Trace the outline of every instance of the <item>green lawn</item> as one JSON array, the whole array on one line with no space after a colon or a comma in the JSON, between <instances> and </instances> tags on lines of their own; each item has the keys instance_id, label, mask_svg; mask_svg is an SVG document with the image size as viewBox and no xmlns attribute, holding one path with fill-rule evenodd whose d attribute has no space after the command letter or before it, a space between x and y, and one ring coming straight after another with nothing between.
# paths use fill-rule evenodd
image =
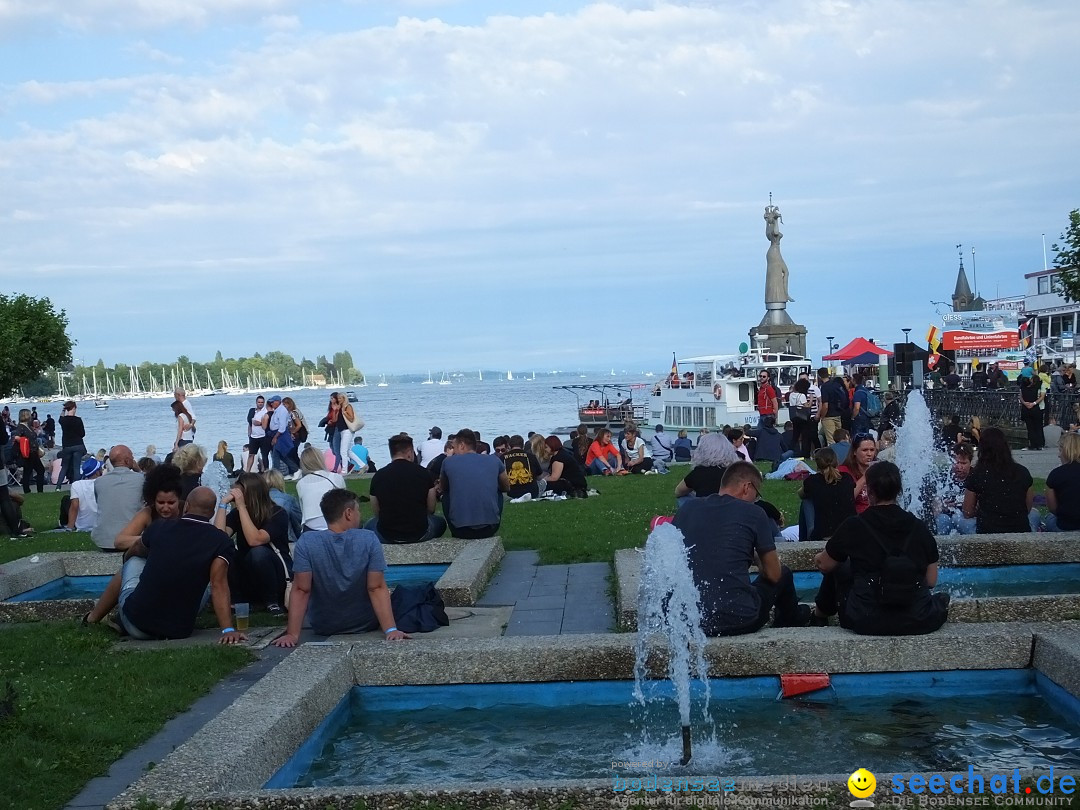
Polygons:
<instances>
[{"instance_id":1,"label":"green lawn","mask_svg":"<svg viewBox=\"0 0 1080 810\"><path fill-rule=\"evenodd\" d=\"M112 652L115 634L103 627L82 629L75 623L9 626L0 631L0 808L47 810L62 807L91 778L104 772L113 761L154 734L169 718L187 709L195 699L208 691L219 679L252 660L248 649L218 646L132 652ZM5 696L9 683L14 692L14 714Z\"/></svg>"}]
</instances>

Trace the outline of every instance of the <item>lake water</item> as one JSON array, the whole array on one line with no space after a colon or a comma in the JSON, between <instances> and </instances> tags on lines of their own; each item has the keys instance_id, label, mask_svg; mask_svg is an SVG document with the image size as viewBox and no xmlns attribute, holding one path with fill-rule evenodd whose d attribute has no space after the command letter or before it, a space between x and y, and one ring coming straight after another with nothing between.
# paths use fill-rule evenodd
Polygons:
<instances>
[{"instance_id":1,"label":"lake water","mask_svg":"<svg viewBox=\"0 0 1080 810\"><path fill-rule=\"evenodd\" d=\"M502 433L527 435L530 430L550 434L557 427L576 424L576 400L571 392L553 389L553 385L643 382L641 377L607 377L598 380L581 379L574 375L538 375L536 380L455 380L452 385L423 385L419 382L352 388L360 400L355 406L367 424L361 432L377 466L388 463L387 438L404 430L418 443L426 439L433 424L442 428L445 437L465 426L479 431L486 442ZM128 444L138 458L149 444L154 444L162 456L170 451L175 435L175 422L170 409L171 399L133 400L113 399L108 410L96 410L90 402L79 404L78 414L86 424L86 446L91 452L120 443ZM221 439L226 440L238 463L246 435L247 410L254 405L255 395L220 395L191 398L197 421L196 441L212 455ZM317 447L326 448L322 430L315 427L326 413L331 389L288 392L305 416L311 429L309 440ZM37 404L39 415L59 417L60 403ZM585 402L600 395L583 392ZM267 396L276 392L267 388Z\"/></svg>"}]
</instances>

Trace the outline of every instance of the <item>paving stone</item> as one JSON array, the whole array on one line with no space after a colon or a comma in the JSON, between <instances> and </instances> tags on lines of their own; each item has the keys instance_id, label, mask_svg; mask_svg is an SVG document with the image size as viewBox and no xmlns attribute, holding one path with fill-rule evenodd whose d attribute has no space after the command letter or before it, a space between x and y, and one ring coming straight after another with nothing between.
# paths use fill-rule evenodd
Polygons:
<instances>
[{"instance_id":1,"label":"paving stone","mask_svg":"<svg viewBox=\"0 0 1080 810\"><path fill-rule=\"evenodd\" d=\"M561 608L543 608L524 610L516 607L511 617L510 621L510 625L528 622L548 621L561 624L563 616L563 612Z\"/></svg>"},{"instance_id":2,"label":"paving stone","mask_svg":"<svg viewBox=\"0 0 1080 810\"><path fill-rule=\"evenodd\" d=\"M540 597L550 597L557 596L563 599L567 594L567 588L563 585L546 585L534 583L528 591L529 598Z\"/></svg>"},{"instance_id":3,"label":"paving stone","mask_svg":"<svg viewBox=\"0 0 1080 810\"><path fill-rule=\"evenodd\" d=\"M560 626L558 622L525 622L516 625L512 624L508 626L504 635L509 636L544 636L549 635L556 636L560 634Z\"/></svg>"},{"instance_id":4,"label":"paving stone","mask_svg":"<svg viewBox=\"0 0 1080 810\"><path fill-rule=\"evenodd\" d=\"M555 609L562 613L566 603L565 597L560 595L544 596L534 597L530 595L528 598L517 600L515 608L515 612L531 612L536 610Z\"/></svg>"}]
</instances>

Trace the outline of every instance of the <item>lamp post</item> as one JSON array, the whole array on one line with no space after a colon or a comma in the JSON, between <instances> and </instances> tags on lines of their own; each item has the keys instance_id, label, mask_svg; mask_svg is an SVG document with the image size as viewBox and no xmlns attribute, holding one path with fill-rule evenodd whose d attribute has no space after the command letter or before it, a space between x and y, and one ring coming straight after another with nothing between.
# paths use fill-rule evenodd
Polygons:
<instances>
[{"instance_id":1,"label":"lamp post","mask_svg":"<svg viewBox=\"0 0 1080 810\"><path fill-rule=\"evenodd\" d=\"M839 344L833 343L835 336L827 336L828 346L828 350L827 354L832 354L839 348ZM832 362L833 361L829 361L830 365L829 368L831 373L833 369Z\"/></svg>"}]
</instances>

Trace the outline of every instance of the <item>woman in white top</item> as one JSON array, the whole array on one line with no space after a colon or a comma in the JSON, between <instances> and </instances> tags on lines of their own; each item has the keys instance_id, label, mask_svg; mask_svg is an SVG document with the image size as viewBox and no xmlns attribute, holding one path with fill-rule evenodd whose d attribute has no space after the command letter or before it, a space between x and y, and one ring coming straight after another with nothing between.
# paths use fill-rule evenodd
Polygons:
<instances>
[{"instance_id":1,"label":"woman in white top","mask_svg":"<svg viewBox=\"0 0 1080 810\"><path fill-rule=\"evenodd\" d=\"M328 471L322 453L313 447L307 447L300 456L300 463L302 478L297 482L296 487L301 507L304 529L321 530L327 529L327 523L321 512L320 503L323 495L332 489L342 489L346 487L342 474Z\"/></svg>"},{"instance_id":2,"label":"woman in white top","mask_svg":"<svg viewBox=\"0 0 1080 810\"><path fill-rule=\"evenodd\" d=\"M812 405L809 396L810 382L805 379L799 379L793 386L788 396L789 414L792 423L793 433L792 438L793 450L804 458L810 458L813 450L813 441L816 434L816 423L811 420Z\"/></svg>"},{"instance_id":3,"label":"woman in white top","mask_svg":"<svg viewBox=\"0 0 1080 810\"><path fill-rule=\"evenodd\" d=\"M631 474L642 474L651 470L653 466L653 459L647 456L645 443L638 433L636 426L627 426L621 444L625 467Z\"/></svg>"}]
</instances>

